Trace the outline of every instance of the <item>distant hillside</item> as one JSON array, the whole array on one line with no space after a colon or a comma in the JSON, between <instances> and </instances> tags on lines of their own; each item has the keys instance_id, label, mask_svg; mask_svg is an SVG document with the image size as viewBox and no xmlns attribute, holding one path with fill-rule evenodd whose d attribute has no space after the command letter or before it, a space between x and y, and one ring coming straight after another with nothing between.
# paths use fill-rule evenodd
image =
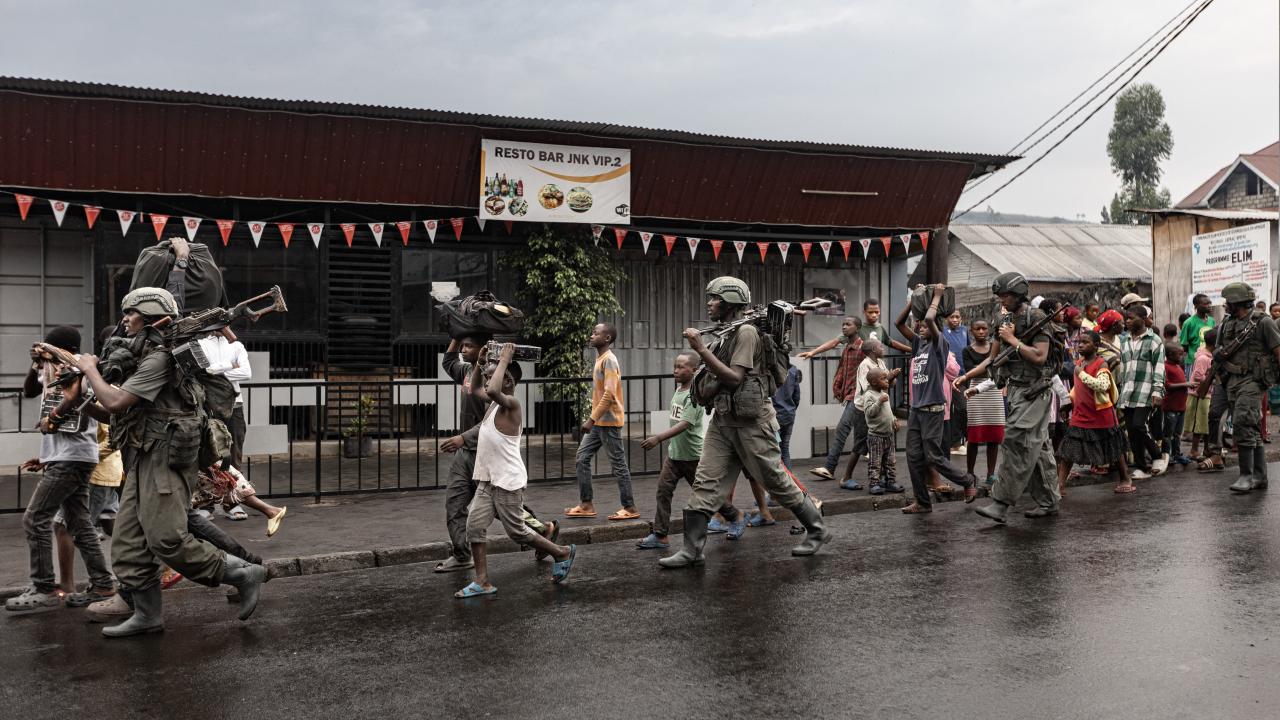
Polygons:
<instances>
[{"instance_id":1,"label":"distant hillside","mask_svg":"<svg viewBox=\"0 0 1280 720\"><path fill-rule=\"evenodd\" d=\"M981 211L973 211L951 222L954 224L1066 224L1083 224L1076 221L1060 217L1049 217L1009 213Z\"/></svg>"}]
</instances>

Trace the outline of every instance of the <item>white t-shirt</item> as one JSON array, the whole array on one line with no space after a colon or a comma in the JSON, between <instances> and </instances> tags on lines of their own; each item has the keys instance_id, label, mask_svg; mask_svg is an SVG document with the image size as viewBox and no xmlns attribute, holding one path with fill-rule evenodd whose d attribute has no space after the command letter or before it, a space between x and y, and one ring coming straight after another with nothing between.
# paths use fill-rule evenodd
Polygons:
<instances>
[{"instance_id":1,"label":"white t-shirt","mask_svg":"<svg viewBox=\"0 0 1280 720\"><path fill-rule=\"evenodd\" d=\"M67 432L61 431L41 436L40 462L44 463L55 462L83 462L96 464L99 460L99 451L97 439L97 421L87 415L82 413L78 432ZM47 372L41 372L42 385L46 383Z\"/></svg>"}]
</instances>

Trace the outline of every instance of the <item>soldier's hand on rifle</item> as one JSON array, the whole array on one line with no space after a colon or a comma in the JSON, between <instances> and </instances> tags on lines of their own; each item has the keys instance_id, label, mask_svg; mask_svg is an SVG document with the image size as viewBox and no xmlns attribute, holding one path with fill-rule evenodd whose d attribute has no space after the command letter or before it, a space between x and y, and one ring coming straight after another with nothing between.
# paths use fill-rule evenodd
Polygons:
<instances>
[{"instance_id":1,"label":"soldier's hand on rifle","mask_svg":"<svg viewBox=\"0 0 1280 720\"><path fill-rule=\"evenodd\" d=\"M1014 346L1017 342L1017 338L1012 324L1004 324L999 327L998 334L1003 343L1009 346Z\"/></svg>"},{"instance_id":2,"label":"soldier's hand on rifle","mask_svg":"<svg viewBox=\"0 0 1280 720\"><path fill-rule=\"evenodd\" d=\"M84 353L76 357L75 366L82 372L87 373L98 368L98 357L92 354Z\"/></svg>"},{"instance_id":3,"label":"soldier's hand on rifle","mask_svg":"<svg viewBox=\"0 0 1280 720\"><path fill-rule=\"evenodd\" d=\"M654 449L660 442L658 436L651 436L644 439L641 444L642 448L646 450Z\"/></svg>"},{"instance_id":4,"label":"soldier's hand on rifle","mask_svg":"<svg viewBox=\"0 0 1280 720\"><path fill-rule=\"evenodd\" d=\"M702 339L702 335L699 330L692 328L686 328L682 333L690 348L696 352L700 352L705 349L705 345Z\"/></svg>"},{"instance_id":5,"label":"soldier's hand on rifle","mask_svg":"<svg viewBox=\"0 0 1280 720\"><path fill-rule=\"evenodd\" d=\"M459 435L456 435L445 440L440 447L444 452L452 453L456 452L464 446L465 442L463 436Z\"/></svg>"}]
</instances>

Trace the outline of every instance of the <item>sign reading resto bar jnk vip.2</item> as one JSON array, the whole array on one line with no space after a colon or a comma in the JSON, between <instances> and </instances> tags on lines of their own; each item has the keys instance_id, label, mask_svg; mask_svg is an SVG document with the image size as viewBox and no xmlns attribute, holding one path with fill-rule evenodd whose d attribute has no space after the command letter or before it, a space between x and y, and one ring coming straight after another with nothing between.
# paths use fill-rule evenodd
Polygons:
<instances>
[{"instance_id":1,"label":"sign reading resto bar jnk vip.2","mask_svg":"<svg viewBox=\"0 0 1280 720\"><path fill-rule=\"evenodd\" d=\"M480 215L486 219L553 222L628 224L630 217L630 150L549 145L483 139L481 160Z\"/></svg>"}]
</instances>

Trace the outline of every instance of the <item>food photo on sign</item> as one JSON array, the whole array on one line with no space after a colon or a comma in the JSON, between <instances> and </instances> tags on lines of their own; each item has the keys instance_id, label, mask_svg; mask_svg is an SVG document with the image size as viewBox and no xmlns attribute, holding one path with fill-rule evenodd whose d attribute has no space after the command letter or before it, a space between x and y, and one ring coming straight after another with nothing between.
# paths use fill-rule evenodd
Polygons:
<instances>
[{"instance_id":1,"label":"food photo on sign","mask_svg":"<svg viewBox=\"0 0 1280 720\"><path fill-rule=\"evenodd\" d=\"M487 140L482 140L479 207L484 216L507 220L625 224L630 222L630 186L631 158L629 149L579 147Z\"/></svg>"}]
</instances>

